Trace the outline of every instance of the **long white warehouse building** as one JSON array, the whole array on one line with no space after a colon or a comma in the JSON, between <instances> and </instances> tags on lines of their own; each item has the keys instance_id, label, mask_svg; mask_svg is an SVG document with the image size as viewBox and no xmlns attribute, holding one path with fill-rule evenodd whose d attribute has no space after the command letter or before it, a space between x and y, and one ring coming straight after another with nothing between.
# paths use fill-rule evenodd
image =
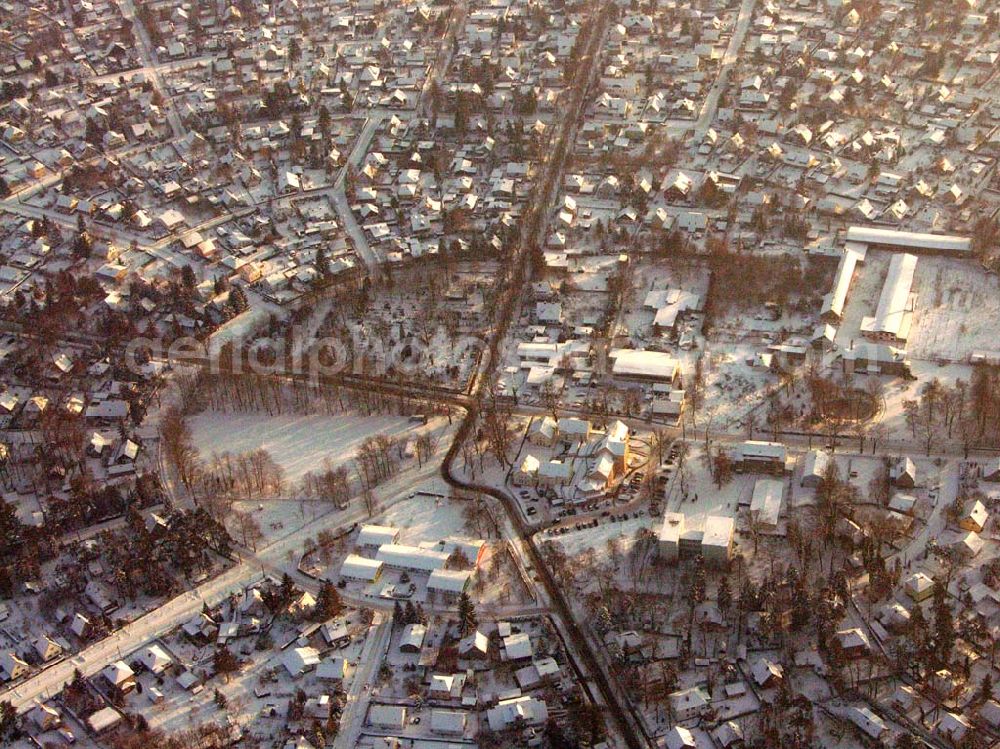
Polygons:
<instances>
[{"instance_id":1,"label":"long white warehouse building","mask_svg":"<svg viewBox=\"0 0 1000 749\"><path fill-rule=\"evenodd\" d=\"M908 336L912 314L910 303L911 290L918 257L907 253L892 255L887 276L879 300L874 317L866 317L862 320L861 329L862 335L875 340L884 340L896 343L904 343Z\"/></svg>"},{"instance_id":2,"label":"long white warehouse building","mask_svg":"<svg viewBox=\"0 0 1000 749\"><path fill-rule=\"evenodd\" d=\"M873 227L852 226L847 230L846 241L873 246L927 253L949 253L968 254L972 249L971 239L957 236L899 231Z\"/></svg>"}]
</instances>

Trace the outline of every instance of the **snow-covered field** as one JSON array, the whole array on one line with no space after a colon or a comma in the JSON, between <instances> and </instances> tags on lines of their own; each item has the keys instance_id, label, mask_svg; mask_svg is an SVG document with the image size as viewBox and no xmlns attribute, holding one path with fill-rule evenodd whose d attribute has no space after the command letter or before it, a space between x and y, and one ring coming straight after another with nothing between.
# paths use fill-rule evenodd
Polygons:
<instances>
[{"instance_id":1,"label":"snow-covered field","mask_svg":"<svg viewBox=\"0 0 1000 749\"><path fill-rule=\"evenodd\" d=\"M305 473L322 468L327 460L333 467L351 461L363 440L381 434L400 435L417 427L404 416L370 417L352 414L328 415L269 415L263 412L245 413L205 412L190 418L190 424L194 445L205 459L215 453L229 452L235 454L262 448L268 451L276 462L284 469L286 482L297 483Z\"/></svg>"},{"instance_id":2,"label":"snow-covered field","mask_svg":"<svg viewBox=\"0 0 1000 749\"><path fill-rule=\"evenodd\" d=\"M604 520L597 527L573 532L560 536L556 536L553 540L560 544L567 555L576 556L591 548L603 555L610 540L615 540L620 544L619 548L623 551L630 549L639 529L645 527L657 531L662 522L662 518L651 518L645 515L637 519L632 519L621 523Z\"/></svg>"},{"instance_id":3,"label":"snow-covered field","mask_svg":"<svg viewBox=\"0 0 1000 749\"><path fill-rule=\"evenodd\" d=\"M954 361L965 359L971 352L979 350L991 351L997 350L996 321L1000 313L1000 278L988 275L973 261L940 257L921 257L917 265L913 289L916 296L915 308L908 347L910 357L917 359L933 359L942 358Z\"/></svg>"},{"instance_id":4,"label":"snow-covered field","mask_svg":"<svg viewBox=\"0 0 1000 749\"><path fill-rule=\"evenodd\" d=\"M466 528L462 510L463 506L460 502L417 494L417 496L395 505L373 522L398 528L401 532L400 543L414 545L424 541L438 541L450 535L463 536L472 536ZM450 496L450 490L441 479L436 478L420 484L414 491Z\"/></svg>"}]
</instances>

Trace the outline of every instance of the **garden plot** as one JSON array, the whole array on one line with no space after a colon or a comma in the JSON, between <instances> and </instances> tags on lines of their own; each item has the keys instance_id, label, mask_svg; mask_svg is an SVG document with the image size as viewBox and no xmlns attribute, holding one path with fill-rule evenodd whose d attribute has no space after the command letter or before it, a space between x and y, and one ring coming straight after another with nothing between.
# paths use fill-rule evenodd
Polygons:
<instances>
[{"instance_id":1,"label":"garden plot","mask_svg":"<svg viewBox=\"0 0 1000 749\"><path fill-rule=\"evenodd\" d=\"M778 385L778 376L767 367L750 365L759 350L757 346L750 344L726 344L711 342L704 354L703 369L705 381L705 403L697 414L696 425L711 424L712 429L723 429L738 426L750 411L765 402L769 388ZM684 365L684 373L693 371L694 361Z\"/></svg>"}]
</instances>

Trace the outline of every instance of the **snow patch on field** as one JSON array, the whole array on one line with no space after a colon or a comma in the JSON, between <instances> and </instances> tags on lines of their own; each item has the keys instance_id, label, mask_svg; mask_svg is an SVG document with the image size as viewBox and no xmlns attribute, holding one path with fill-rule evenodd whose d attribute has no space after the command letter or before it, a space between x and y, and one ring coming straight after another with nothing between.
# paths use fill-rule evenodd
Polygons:
<instances>
[{"instance_id":1,"label":"snow patch on field","mask_svg":"<svg viewBox=\"0 0 1000 749\"><path fill-rule=\"evenodd\" d=\"M436 542L448 536L472 536L466 527L463 512L463 504L457 500L417 494L412 498L401 502L385 512L376 522L401 529L401 544L416 545L424 541ZM420 485L415 491L449 496L449 489L443 481L435 478Z\"/></svg>"},{"instance_id":2,"label":"snow patch on field","mask_svg":"<svg viewBox=\"0 0 1000 749\"><path fill-rule=\"evenodd\" d=\"M615 538L622 546L618 547L623 551L630 549L635 540L636 533L641 528L651 528L655 520L648 517L643 517L622 522L604 521L596 527L568 533L552 539L561 545L565 553L572 557L580 555L591 547L600 555L605 555L608 541Z\"/></svg>"}]
</instances>

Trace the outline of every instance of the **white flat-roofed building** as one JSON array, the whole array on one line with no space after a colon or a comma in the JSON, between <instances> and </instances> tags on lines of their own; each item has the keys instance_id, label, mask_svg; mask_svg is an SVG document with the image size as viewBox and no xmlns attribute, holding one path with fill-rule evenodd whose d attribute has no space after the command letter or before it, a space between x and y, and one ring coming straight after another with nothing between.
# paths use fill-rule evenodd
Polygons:
<instances>
[{"instance_id":1,"label":"white flat-roofed building","mask_svg":"<svg viewBox=\"0 0 1000 749\"><path fill-rule=\"evenodd\" d=\"M685 517L682 513L672 512L667 512L664 517L664 521L659 534L659 554L661 558L670 561L675 561L679 558L680 539L685 531Z\"/></svg>"},{"instance_id":2,"label":"white flat-roofed building","mask_svg":"<svg viewBox=\"0 0 1000 749\"><path fill-rule=\"evenodd\" d=\"M843 253L834 278L833 289L825 297L820 315L824 320L839 321L842 317L845 304L852 280L857 266L864 258L864 253L852 248L847 248Z\"/></svg>"},{"instance_id":3,"label":"white flat-roofed building","mask_svg":"<svg viewBox=\"0 0 1000 749\"><path fill-rule=\"evenodd\" d=\"M916 252L927 252L968 254L972 251L971 239L957 236L899 231L873 227L852 226L847 230L846 241L865 245L904 249Z\"/></svg>"},{"instance_id":4,"label":"white flat-roofed building","mask_svg":"<svg viewBox=\"0 0 1000 749\"><path fill-rule=\"evenodd\" d=\"M389 705L373 705L369 708L368 717L368 721L369 725L385 729L394 729L398 730L404 728L406 723L407 710L405 706Z\"/></svg>"},{"instance_id":5,"label":"white flat-roofed building","mask_svg":"<svg viewBox=\"0 0 1000 749\"><path fill-rule=\"evenodd\" d=\"M352 554L350 554L345 559L341 566L340 573L341 578L358 582L363 582L372 583L378 580L381 574L383 562L367 558Z\"/></svg>"},{"instance_id":6,"label":"white flat-roofed building","mask_svg":"<svg viewBox=\"0 0 1000 749\"><path fill-rule=\"evenodd\" d=\"M874 317L864 317L861 324L861 331L864 336L878 340L887 340L894 343L901 343L907 340L912 317L911 290L918 258L914 254L895 254L891 259L886 279L882 289Z\"/></svg>"},{"instance_id":7,"label":"white flat-roofed building","mask_svg":"<svg viewBox=\"0 0 1000 749\"><path fill-rule=\"evenodd\" d=\"M777 473L784 472L787 460L787 447L780 443L752 440L748 440L737 446L733 453L733 458L740 470L763 471Z\"/></svg>"},{"instance_id":8,"label":"white flat-roofed building","mask_svg":"<svg viewBox=\"0 0 1000 749\"><path fill-rule=\"evenodd\" d=\"M443 735L464 735L467 723L467 714L463 712L455 710L434 709L431 713L431 722L430 726L433 733Z\"/></svg>"},{"instance_id":9,"label":"white flat-roofed building","mask_svg":"<svg viewBox=\"0 0 1000 749\"><path fill-rule=\"evenodd\" d=\"M610 357L613 361L612 368L612 375L618 380L655 383L675 383L679 374L679 361L669 353L653 351L644 351L629 349L616 349L610 352Z\"/></svg>"},{"instance_id":10,"label":"white flat-roofed building","mask_svg":"<svg viewBox=\"0 0 1000 749\"><path fill-rule=\"evenodd\" d=\"M830 464L830 454L824 451L815 449L809 451L805 456L803 460L803 466L801 482L802 487L817 488L825 476Z\"/></svg>"},{"instance_id":11,"label":"white flat-roofed building","mask_svg":"<svg viewBox=\"0 0 1000 749\"><path fill-rule=\"evenodd\" d=\"M562 305L557 302L546 302L540 301L536 303L535 316L538 323L560 325L563 321L563 314Z\"/></svg>"},{"instance_id":12,"label":"white flat-roofed building","mask_svg":"<svg viewBox=\"0 0 1000 749\"><path fill-rule=\"evenodd\" d=\"M710 515L705 518L701 547L701 551L706 563L720 565L728 563L732 555L732 550L735 527L735 520L731 517Z\"/></svg>"},{"instance_id":13,"label":"white flat-roofed building","mask_svg":"<svg viewBox=\"0 0 1000 749\"><path fill-rule=\"evenodd\" d=\"M417 547L395 544L386 544L378 548L376 559L387 566L403 570L429 572L444 568L449 555L445 553Z\"/></svg>"},{"instance_id":14,"label":"white flat-roofed building","mask_svg":"<svg viewBox=\"0 0 1000 749\"><path fill-rule=\"evenodd\" d=\"M385 544L394 544L399 540L400 530L393 527L369 524L361 526L356 542L356 546L376 549Z\"/></svg>"},{"instance_id":15,"label":"white flat-roofed building","mask_svg":"<svg viewBox=\"0 0 1000 749\"><path fill-rule=\"evenodd\" d=\"M562 354L563 348L557 343L522 342L518 344L517 353L522 367L529 367L535 365L549 365L558 361Z\"/></svg>"},{"instance_id":16,"label":"white flat-roofed building","mask_svg":"<svg viewBox=\"0 0 1000 749\"><path fill-rule=\"evenodd\" d=\"M778 525L784 492L784 482L773 479L758 479L754 486L750 508L751 517L763 530L775 530Z\"/></svg>"},{"instance_id":17,"label":"white flat-roofed building","mask_svg":"<svg viewBox=\"0 0 1000 749\"><path fill-rule=\"evenodd\" d=\"M465 591L472 576L472 571L462 570L455 570L440 569L432 571L427 584L428 591L433 591L449 598L456 598Z\"/></svg>"}]
</instances>

